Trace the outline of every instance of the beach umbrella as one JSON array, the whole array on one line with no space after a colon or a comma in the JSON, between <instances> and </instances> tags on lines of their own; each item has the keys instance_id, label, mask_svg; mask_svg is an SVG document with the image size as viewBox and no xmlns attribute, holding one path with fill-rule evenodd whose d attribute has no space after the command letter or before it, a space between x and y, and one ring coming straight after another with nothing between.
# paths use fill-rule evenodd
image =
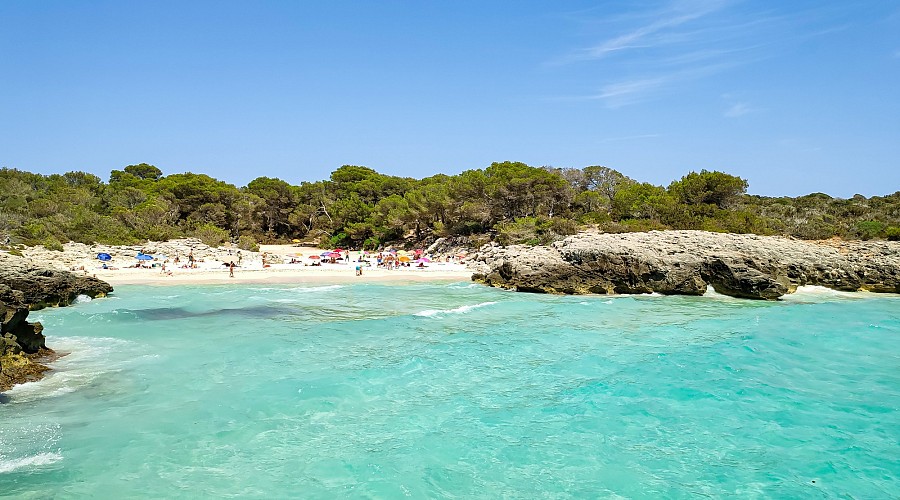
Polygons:
<instances>
[{"instance_id":1,"label":"beach umbrella","mask_svg":"<svg viewBox=\"0 0 900 500\"><path fill-rule=\"evenodd\" d=\"M414 262L420 263L422 262L427 263L431 262L430 258L422 257L420 258L415 260Z\"/></svg>"},{"instance_id":2,"label":"beach umbrella","mask_svg":"<svg viewBox=\"0 0 900 500\"><path fill-rule=\"evenodd\" d=\"M102 261L110 261L112 257L111 256L110 254L106 253L99 253L96 258Z\"/></svg>"},{"instance_id":3,"label":"beach umbrella","mask_svg":"<svg viewBox=\"0 0 900 500\"><path fill-rule=\"evenodd\" d=\"M340 257L342 256L340 252L334 251L335 252L331 252L327 255L330 257Z\"/></svg>"},{"instance_id":4,"label":"beach umbrella","mask_svg":"<svg viewBox=\"0 0 900 500\"><path fill-rule=\"evenodd\" d=\"M309 259L313 259L316 260L320 259L320 256L316 255L313 255L309 256Z\"/></svg>"},{"instance_id":5,"label":"beach umbrella","mask_svg":"<svg viewBox=\"0 0 900 500\"><path fill-rule=\"evenodd\" d=\"M409 262L411 259L409 257L405 256L400 256L398 260L401 262Z\"/></svg>"},{"instance_id":6,"label":"beach umbrella","mask_svg":"<svg viewBox=\"0 0 900 500\"><path fill-rule=\"evenodd\" d=\"M153 260L153 256L148 254L138 253L135 258L139 260Z\"/></svg>"},{"instance_id":7,"label":"beach umbrella","mask_svg":"<svg viewBox=\"0 0 900 500\"><path fill-rule=\"evenodd\" d=\"M301 240L297 239L292 239L291 241L294 243L301 243Z\"/></svg>"},{"instance_id":8,"label":"beach umbrella","mask_svg":"<svg viewBox=\"0 0 900 500\"><path fill-rule=\"evenodd\" d=\"M396 255L404 256L408 255L408 252L404 250L400 250L396 252L398 254Z\"/></svg>"},{"instance_id":9,"label":"beach umbrella","mask_svg":"<svg viewBox=\"0 0 900 500\"><path fill-rule=\"evenodd\" d=\"M336 248L332 251L335 252L341 252L344 250L340 248Z\"/></svg>"}]
</instances>

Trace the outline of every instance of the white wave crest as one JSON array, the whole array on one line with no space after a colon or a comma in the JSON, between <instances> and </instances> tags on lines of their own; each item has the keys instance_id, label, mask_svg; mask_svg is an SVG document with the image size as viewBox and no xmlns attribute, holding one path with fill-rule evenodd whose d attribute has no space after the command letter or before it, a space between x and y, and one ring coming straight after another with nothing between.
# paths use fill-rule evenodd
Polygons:
<instances>
[{"instance_id":1,"label":"white wave crest","mask_svg":"<svg viewBox=\"0 0 900 500\"><path fill-rule=\"evenodd\" d=\"M471 305L465 305L453 309L441 310L427 310L415 313L415 316L426 317L434 317L449 314L463 314L475 309L495 304L497 302L492 301Z\"/></svg>"},{"instance_id":2,"label":"white wave crest","mask_svg":"<svg viewBox=\"0 0 900 500\"><path fill-rule=\"evenodd\" d=\"M54 452L46 452L35 455L14 459L0 459L0 474L12 472L22 468L47 465L57 462L63 459L61 454Z\"/></svg>"},{"instance_id":3,"label":"white wave crest","mask_svg":"<svg viewBox=\"0 0 900 500\"><path fill-rule=\"evenodd\" d=\"M83 294L79 294L76 298L74 302L77 303L88 303L92 301L91 297L88 296Z\"/></svg>"},{"instance_id":4,"label":"white wave crest","mask_svg":"<svg viewBox=\"0 0 900 500\"><path fill-rule=\"evenodd\" d=\"M866 292L854 292L840 291L821 286L806 285L798 287L794 293L784 295L782 299L789 302L800 302L804 303L815 302L821 302L839 299L863 299L872 297L873 294Z\"/></svg>"},{"instance_id":5,"label":"white wave crest","mask_svg":"<svg viewBox=\"0 0 900 500\"><path fill-rule=\"evenodd\" d=\"M289 288L285 290L288 291L300 293L319 293L327 291L341 289L345 287L342 285L326 285L328 286L299 287Z\"/></svg>"},{"instance_id":6,"label":"white wave crest","mask_svg":"<svg viewBox=\"0 0 900 500\"><path fill-rule=\"evenodd\" d=\"M125 364L141 359L141 356L128 357L128 361L114 363L109 359L113 353L138 346L134 343L123 339L88 337L51 337L50 340L57 351L69 353L48 365L52 369L42 380L16 385L6 393L14 403L30 401L50 397L65 395L92 384L97 380L122 370Z\"/></svg>"},{"instance_id":7,"label":"white wave crest","mask_svg":"<svg viewBox=\"0 0 900 500\"><path fill-rule=\"evenodd\" d=\"M727 301L735 301L740 302L746 299L740 299L716 292L712 285L707 285L707 289L703 295L703 297L707 298L711 298L716 300Z\"/></svg>"}]
</instances>

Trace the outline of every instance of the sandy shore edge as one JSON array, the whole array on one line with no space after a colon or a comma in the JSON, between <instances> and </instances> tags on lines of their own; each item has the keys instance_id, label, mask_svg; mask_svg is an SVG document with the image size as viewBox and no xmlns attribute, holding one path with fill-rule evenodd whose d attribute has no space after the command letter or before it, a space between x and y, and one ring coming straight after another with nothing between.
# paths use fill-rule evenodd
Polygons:
<instances>
[{"instance_id":1,"label":"sandy shore edge","mask_svg":"<svg viewBox=\"0 0 900 500\"><path fill-rule=\"evenodd\" d=\"M356 275L357 260L363 257L361 251L349 251L350 261L338 260L335 264L318 257L330 250L315 247L295 245L261 245L259 252L241 251L233 247L208 247L197 241L184 239L130 246L110 246L67 243L63 252L49 251L40 246L23 249L24 257L36 265L66 270L98 278L114 285L171 285L265 283L392 282L449 281L470 281L473 273L461 260L440 256L418 268L416 263L391 270L375 267L375 254L365 256L370 262L364 266L361 277ZM146 263L150 268L135 268L135 255L139 252L154 254L155 260ZM113 255L107 264L96 258L101 251ZM194 268L187 267L189 252L198 259ZM233 278L227 266L228 261L237 264ZM180 263L174 264L175 257L180 257Z\"/></svg>"},{"instance_id":2,"label":"sandy shore edge","mask_svg":"<svg viewBox=\"0 0 900 500\"><path fill-rule=\"evenodd\" d=\"M359 283L371 282L438 281L471 281L472 271L465 269L450 269L444 270L418 269L385 270L368 268L364 269L362 276L355 276L355 268L349 265L347 269L336 269L308 267L288 269L236 270L234 277L230 277L228 270L175 270L172 275L165 275L156 270L112 271L99 271L95 273L96 277L114 285L158 285L162 286L207 284L310 283L348 282Z\"/></svg>"}]
</instances>

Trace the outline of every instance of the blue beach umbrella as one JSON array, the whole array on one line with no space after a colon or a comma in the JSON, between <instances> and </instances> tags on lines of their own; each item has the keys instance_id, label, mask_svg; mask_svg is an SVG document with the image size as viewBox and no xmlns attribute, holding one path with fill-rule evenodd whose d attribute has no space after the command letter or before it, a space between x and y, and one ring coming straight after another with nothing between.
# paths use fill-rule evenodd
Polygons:
<instances>
[{"instance_id":1,"label":"blue beach umbrella","mask_svg":"<svg viewBox=\"0 0 900 500\"><path fill-rule=\"evenodd\" d=\"M153 260L154 256L147 254L139 253L136 255L136 259L141 260Z\"/></svg>"},{"instance_id":2,"label":"blue beach umbrella","mask_svg":"<svg viewBox=\"0 0 900 500\"><path fill-rule=\"evenodd\" d=\"M111 259L111 255L107 253L100 253L97 255L97 259L103 261L110 261Z\"/></svg>"}]
</instances>

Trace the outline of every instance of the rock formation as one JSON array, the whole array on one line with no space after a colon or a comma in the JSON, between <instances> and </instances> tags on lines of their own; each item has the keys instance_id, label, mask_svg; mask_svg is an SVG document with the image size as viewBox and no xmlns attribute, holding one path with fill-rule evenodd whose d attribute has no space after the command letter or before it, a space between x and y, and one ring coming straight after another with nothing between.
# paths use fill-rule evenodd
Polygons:
<instances>
[{"instance_id":1,"label":"rock formation","mask_svg":"<svg viewBox=\"0 0 900 500\"><path fill-rule=\"evenodd\" d=\"M475 280L495 286L533 292L572 294L623 294L648 293L702 295L710 284L717 292L731 296L756 299L776 299L802 285L817 285L845 291L900 292L900 243L879 241L840 241L810 242L770 236L714 233L701 231L651 231L643 233L610 234L587 232L575 235L547 246L533 247L484 245L475 257Z\"/></svg>"},{"instance_id":2,"label":"rock formation","mask_svg":"<svg viewBox=\"0 0 900 500\"><path fill-rule=\"evenodd\" d=\"M78 275L64 271L46 269L33 266L24 259L0 253L0 391L6 390L15 384L38 379L48 368L39 362L54 356L54 352L46 347L42 324L26 322L29 310L50 306L62 306L71 304L80 294L95 297L104 295L112 291L112 287L107 283L95 278Z\"/></svg>"}]
</instances>

